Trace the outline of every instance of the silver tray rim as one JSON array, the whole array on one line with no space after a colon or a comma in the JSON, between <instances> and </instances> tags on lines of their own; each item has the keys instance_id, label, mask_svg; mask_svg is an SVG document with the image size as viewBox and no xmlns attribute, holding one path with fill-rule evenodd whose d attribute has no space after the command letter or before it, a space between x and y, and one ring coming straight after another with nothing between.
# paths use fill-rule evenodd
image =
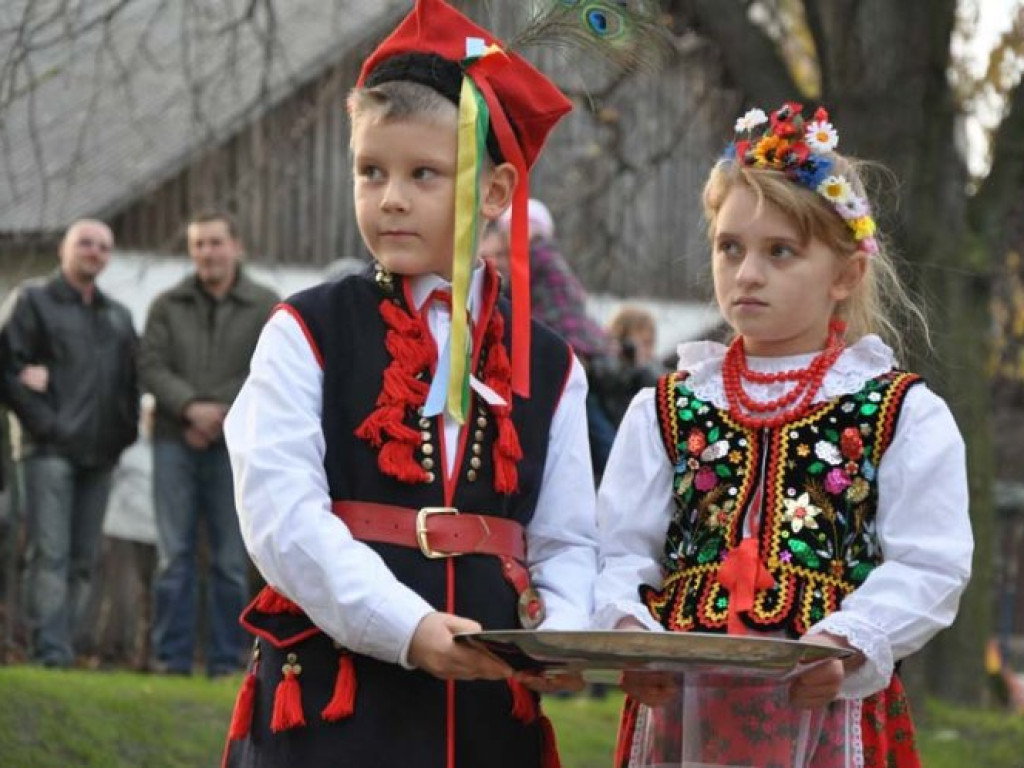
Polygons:
<instances>
[{"instance_id":1,"label":"silver tray rim","mask_svg":"<svg viewBox=\"0 0 1024 768\"><path fill-rule=\"evenodd\" d=\"M782 678L800 668L850 656L853 652L845 649L788 639L749 635L742 636L694 632L682 633L627 630L492 630L455 635L456 641L479 647L507 660L514 656L513 666L530 666L542 670L590 671L611 670L660 671L673 673L712 672L738 676ZM624 650L609 649L609 645L620 645Z\"/></svg>"}]
</instances>

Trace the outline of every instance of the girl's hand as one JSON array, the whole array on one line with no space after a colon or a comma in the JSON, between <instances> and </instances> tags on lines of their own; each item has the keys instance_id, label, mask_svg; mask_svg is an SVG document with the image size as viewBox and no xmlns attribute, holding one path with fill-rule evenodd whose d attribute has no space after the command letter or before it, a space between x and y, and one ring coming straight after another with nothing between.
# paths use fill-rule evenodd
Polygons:
<instances>
[{"instance_id":1,"label":"girl's hand","mask_svg":"<svg viewBox=\"0 0 1024 768\"><path fill-rule=\"evenodd\" d=\"M679 694L679 686L674 676L668 673L658 672L624 671L620 679L620 686L627 695L650 707L657 707L665 705Z\"/></svg>"},{"instance_id":2,"label":"girl's hand","mask_svg":"<svg viewBox=\"0 0 1024 768\"><path fill-rule=\"evenodd\" d=\"M835 699L847 674L864 664L864 656L857 652L852 656L842 660L832 660L815 666L797 677L791 685L789 691L791 703L800 708L823 708ZM846 649L855 651L843 637L826 633L821 633L801 638L802 642Z\"/></svg>"},{"instance_id":3,"label":"girl's hand","mask_svg":"<svg viewBox=\"0 0 1024 768\"><path fill-rule=\"evenodd\" d=\"M639 630L646 631L649 629L637 619L631 616L625 616L617 621L615 628L617 630Z\"/></svg>"},{"instance_id":4,"label":"girl's hand","mask_svg":"<svg viewBox=\"0 0 1024 768\"><path fill-rule=\"evenodd\" d=\"M454 641L454 636L460 633L481 631L481 624L472 620L446 613L435 612L427 615L420 622L411 640L408 657L410 664L441 679L468 680L482 679L495 680L504 679L513 675L513 669L486 652Z\"/></svg>"}]
</instances>

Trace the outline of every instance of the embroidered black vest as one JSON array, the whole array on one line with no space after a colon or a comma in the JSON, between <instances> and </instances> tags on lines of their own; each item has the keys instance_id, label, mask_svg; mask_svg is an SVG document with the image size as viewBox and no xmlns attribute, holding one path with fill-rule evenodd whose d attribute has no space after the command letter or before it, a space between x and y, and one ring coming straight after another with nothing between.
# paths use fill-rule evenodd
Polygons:
<instances>
[{"instance_id":1,"label":"embroidered black vest","mask_svg":"<svg viewBox=\"0 0 1024 768\"><path fill-rule=\"evenodd\" d=\"M662 564L664 579L660 589L644 585L639 592L653 614L668 630L725 632L730 596L718 577L726 553L742 541L751 504L760 504L758 553L776 585L757 591L753 609L740 615L748 626L759 631L784 630L795 638L840 606L841 600L863 582L882 558L876 535L877 468L889 445L906 392L920 377L896 371L866 382L860 391L820 404L802 418L775 429L751 430L732 419L728 412L698 398L686 385L686 374L672 373L658 381L656 404L663 443L674 466L673 496L677 507L668 529Z\"/></svg>"}]
</instances>

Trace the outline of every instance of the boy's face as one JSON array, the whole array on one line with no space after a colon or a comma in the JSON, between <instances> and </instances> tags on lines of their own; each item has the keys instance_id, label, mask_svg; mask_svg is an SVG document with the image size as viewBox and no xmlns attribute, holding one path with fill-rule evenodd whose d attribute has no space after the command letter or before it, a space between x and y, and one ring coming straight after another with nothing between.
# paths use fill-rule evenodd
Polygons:
<instances>
[{"instance_id":1,"label":"boy's face","mask_svg":"<svg viewBox=\"0 0 1024 768\"><path fill-rule=\"evenodd\" d=\"M364 116L354 121L352 141L356 216L361 235L376 260L389 271L405 275L436 273L450 280L453 251L457 149L457 119L453 111L450 121L446 117L376 121Z\"/></svg>"}]
</instances>

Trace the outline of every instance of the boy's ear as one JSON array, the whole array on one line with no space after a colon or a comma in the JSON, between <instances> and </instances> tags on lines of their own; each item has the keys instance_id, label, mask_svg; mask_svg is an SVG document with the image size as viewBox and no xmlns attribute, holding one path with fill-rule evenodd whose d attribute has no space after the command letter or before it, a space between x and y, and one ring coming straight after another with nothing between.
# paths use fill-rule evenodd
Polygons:
<instances>
[{"instance_id":1,"label":"boy's ear","mask_svg":"<svg viewBox=\"0 0 1024 768\"><path fill-rule=\"evenodd\" d=\"M481 197L481 215L488 220L495 220L510 206L516 186L519 182L517 169L511 164L506 162L495 167L484 182Z\"/></svg>"}]
</instances>

